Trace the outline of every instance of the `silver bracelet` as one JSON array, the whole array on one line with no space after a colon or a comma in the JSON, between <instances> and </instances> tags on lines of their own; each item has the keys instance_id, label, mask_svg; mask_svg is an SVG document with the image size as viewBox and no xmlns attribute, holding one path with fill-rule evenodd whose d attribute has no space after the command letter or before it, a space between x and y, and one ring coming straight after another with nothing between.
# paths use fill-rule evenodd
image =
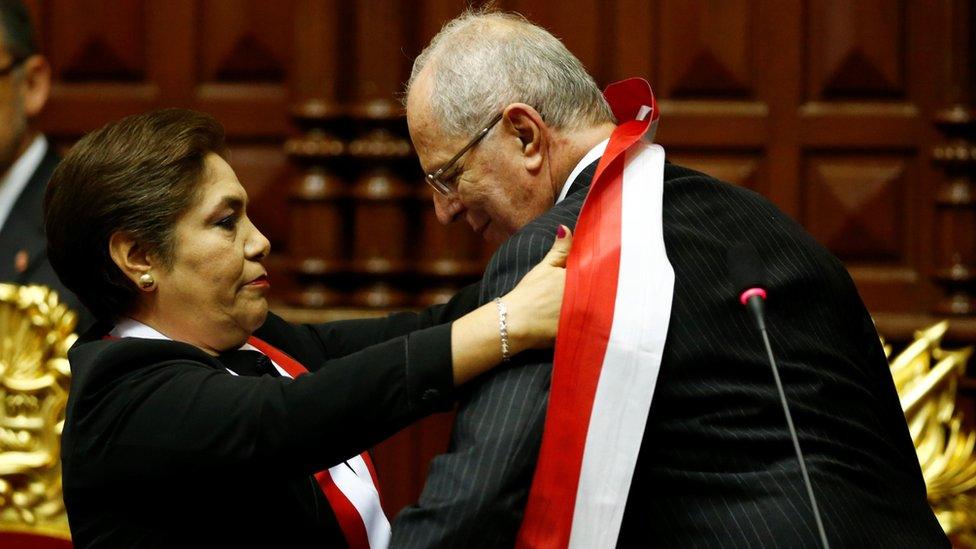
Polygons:
<instances>
[{"instance_id":1,"label":"silver bracelet","mask_svg":"<svg viewBox=\"0 0 976 549\"><path fill-rule=\"evenodd\" d=\"M494 300L498 309L499 325L499 332L501 343L502 362L508 362L510 358L510 350L507 323L507 306L500 300L502 299L496 297Z\"/></svg>"}]
</instances>

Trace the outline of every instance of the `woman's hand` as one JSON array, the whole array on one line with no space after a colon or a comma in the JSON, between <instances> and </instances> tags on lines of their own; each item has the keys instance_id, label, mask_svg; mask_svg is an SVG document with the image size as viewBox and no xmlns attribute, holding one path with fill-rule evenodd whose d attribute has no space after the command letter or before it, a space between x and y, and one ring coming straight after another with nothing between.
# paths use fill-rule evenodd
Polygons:
<instances>
[{"instance_id":1,"label":"woman's hand","mask_svg":"<svg viewBox=\"0 0 976 549\"><path fill-rule=\"evenodd\" d=\"M507 322L512 356L525 349L540 348L551 348L555 340L563 297L565 281L565 264L572 245L573 236L567 227L560 225L557 237L551 249L541 262L528 272L510 293L501 298L508 310Z\"/></svg>"},{"instance_id":2,"label":"woman's hand","mask_svg":"<svg viewBox=\"0 0 976 549\"><path fill-rule=\"evenodd\" d=\"M501 299L507 308L508 354L514 355L527 349L552 347L555 339L563 296L565 277L565 266L572 242L572 236L568 228L562 225L552 248L539 264L526 274L514 289ZM452 323L452 354L454 383L459 386L503 361L503 357L497 303L489 302Z\"/></svg>"}]
</instances>

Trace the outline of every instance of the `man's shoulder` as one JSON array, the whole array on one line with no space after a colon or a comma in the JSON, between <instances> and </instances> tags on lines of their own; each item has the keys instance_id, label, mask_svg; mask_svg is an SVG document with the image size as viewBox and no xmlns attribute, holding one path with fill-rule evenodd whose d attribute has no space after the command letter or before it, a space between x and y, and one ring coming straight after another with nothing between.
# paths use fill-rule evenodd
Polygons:
<instances>
[{"instance_id":1,"label":"man's shoulder","mask_svg":"<svg viewBox=\"0 0 976 549\"><path fill-rule=\"evenodd\" d=\"M666 163L664 171L665 196L674 195L688 195L698 192L706 192L725 193L741 199L753 201L768 202L761 194L742 186L733 184L719 179L711 175L678 164Z\"/></svg>"},{"instance_id":2,"label":"man's shoulder","mask_svg":"<svg viewBox=\"0 0 976 549\"><path fill-rule=\"evenodd\" d=\"M43 199L47 185L59 163L60 159L52 144L48 142L46 151L30 176L15 203L16 208L10 215L27 215L40 221L43 217Z\"/></svg>"},{"instance_id":3,"label":"man's shoulder","mask_svg":"<svg viewBox=\"0 0 976 549\"><path fill-rule=\"evenodd\" d=\"M504 242L495 255L504 252L511 253L519 249L528 248L533 249L539 247L540 242L545 244L543 255L547 252L554 240L559 225L565 225L571 229L575 229L576 222L589 187L576 190L547 211L528 223Z\"/></svg>"},{"instance_id":4,"label":"man's shoulder","mask_svg":"<svg viewBox=\"0 0 976 549\"><path fill-rule=\"evenodd\" d=\"M664 196L680 192L709 191L735 194L765 200L760 194L739 185L735 185L694 169L676 164L668 163L664 165Z\"/></svg>"},{"instance_id":5,"label":"man's shoulder","mask_svg":"<svg viewBox=\"0 0 976 549\"><path fill-rule=\"evenodd\" d=\"M574 229L585 192L580 192L570 196L543 214L531 221L510 237L495 251L486 269L483 285L491 286L497 277L502 276L507 279L501 283L505 290L511 289L517 281L523 275L542 259L553 245L559 224Z\"/></svg>"}]
</instances>

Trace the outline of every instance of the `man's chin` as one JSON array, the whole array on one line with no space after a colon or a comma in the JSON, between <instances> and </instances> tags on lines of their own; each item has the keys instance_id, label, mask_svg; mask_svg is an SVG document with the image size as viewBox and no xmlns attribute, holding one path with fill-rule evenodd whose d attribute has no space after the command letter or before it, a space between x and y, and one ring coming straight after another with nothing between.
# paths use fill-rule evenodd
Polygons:
<instances>
[{"instance_id":1,"label":"man's chin","mask_svg":"<svg viewBox=\"0 0 976 549\"><path fill-rule=\"evenodd\" d=\"M507 240L511 235L511 234L498 228L494 223L488 226L486 230L481 233L483 239L492 245L496 246L501 244Z\"/></svg>"}]
</instances>

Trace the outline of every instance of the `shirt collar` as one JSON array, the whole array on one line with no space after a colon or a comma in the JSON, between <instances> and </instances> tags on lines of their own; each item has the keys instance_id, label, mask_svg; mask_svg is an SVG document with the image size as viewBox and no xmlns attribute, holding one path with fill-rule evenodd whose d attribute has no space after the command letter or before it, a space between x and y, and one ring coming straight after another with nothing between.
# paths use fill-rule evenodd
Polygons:
<instances>
[{"instance_id":1,"label":"shirt collar","mask_svg":"<svg viewBox=\"0 0 976 549\"><path fill-rule=\"evenodd\" d=\"M575 180L585 168L603 155L609 142L609 137L590 149L576 165L565 182L559 195L556 201L557 204L566 198L570 188Z\"/></svg>"},{"instance_id":2,"label":"shirt collar","mask_svg":"<svg viewBox=\"0 0 976 549\"><path fill-rule=\"evenodd\" d=\"M122 338L129 337L146 339L169 340L172 339L155 329L139 321L129 318L122 318L115 326L109 334L115 337Z\"/></svg>"},{"instance_id":3,"label":"shirt collar","mask_svg":"<svg viewBox=\"0 0 976 549\"><path fill-rule=\"evenodd\" d=\"M171 338L151 327L137 320L130 318L124 318L119 320L108 335L119 338L126 338L128 337L146 339L165 340L172 340ZM245 342L238 350L247 350L256 351L265 354L260 350L249 343ZM291 376L273 361L272 364L285 376L289 377ZM239 374L228 369L229 372L235 375Z\"/></svg>"}]
</instances>

